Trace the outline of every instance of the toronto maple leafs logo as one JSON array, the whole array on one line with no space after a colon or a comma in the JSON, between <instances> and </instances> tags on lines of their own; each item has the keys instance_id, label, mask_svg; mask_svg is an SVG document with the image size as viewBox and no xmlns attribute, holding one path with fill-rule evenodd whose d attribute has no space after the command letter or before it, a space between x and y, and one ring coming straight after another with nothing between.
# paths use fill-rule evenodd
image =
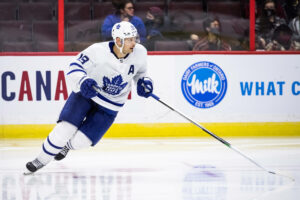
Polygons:
<instances>
[{"instance_id":1,"label":"toronto maple leafs logo","mask_svg":"<svg viewBox=\"0 0 300 200\"><path fill-rule=\"evenodd\" d=\"M103 85L102 89L107 93L113 95L117 95L127 86L128 82L123 83L123 79L121 75L119 75L114 77L113 76L112 80L104 76L103 79Z\"/></svg>"}]
</instances>

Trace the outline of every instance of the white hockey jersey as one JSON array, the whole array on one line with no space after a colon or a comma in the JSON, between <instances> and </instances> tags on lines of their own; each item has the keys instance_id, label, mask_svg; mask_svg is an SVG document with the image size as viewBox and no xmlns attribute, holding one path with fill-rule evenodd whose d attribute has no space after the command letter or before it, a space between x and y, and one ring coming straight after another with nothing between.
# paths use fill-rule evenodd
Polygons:
<instances>
[{"instance_id":1,"label":"white hockey jersey","mask_svg":"<svg viewBox=\"0 0 300 200\"><path fill-rule=\"evenodd\" d=\"M70 65L67 74L67 78L74 92L80 92L80 85L85 79L90 78L94 79L98 84L102 91L97 96L92 98L93 101L113 111L119 111L126 101L132 86L132 79L136 82L141 78L146 76L147 64L147 51L142 45L136 44L132 52L122 59L118 59L112 50L114 43L112 42L103 42L99 43L96 43L79 53L76 58Z\"/></svg>"}]
</instances>

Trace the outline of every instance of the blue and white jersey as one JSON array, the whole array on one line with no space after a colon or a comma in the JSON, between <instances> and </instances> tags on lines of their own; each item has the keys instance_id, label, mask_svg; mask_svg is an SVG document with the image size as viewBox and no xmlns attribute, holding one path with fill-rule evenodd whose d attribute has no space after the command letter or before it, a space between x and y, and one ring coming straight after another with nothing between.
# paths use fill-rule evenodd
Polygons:
<instances>
[{"instance_id":1,"label":"blue and white jersey","mask_svg":"<svg viewBox=\"0 0 300 200\"><path fill-rule=\"evenodd\" d=\"M122 59L118 59L116 55L114 54L113 49L114 42L103 42L99 43L96 43L79 53L69 67L67 74L67 78L74 92L80 92L80 85L85 79L90 78L94 79L98 84L102 91L97 96L92 98L93 101L113 111L119 111L126 101L132 87L132 79L136 82L141 78L146 76L147 64L147 51L142 45L136 44L132 52Z\"/></svg>"}]
</instances>

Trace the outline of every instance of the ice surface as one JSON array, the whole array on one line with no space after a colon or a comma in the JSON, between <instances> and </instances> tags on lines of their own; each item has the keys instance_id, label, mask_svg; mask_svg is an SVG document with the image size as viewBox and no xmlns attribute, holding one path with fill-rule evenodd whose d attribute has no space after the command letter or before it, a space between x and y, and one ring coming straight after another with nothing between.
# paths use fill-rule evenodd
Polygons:
<instances>
[{"instance_id":1,"label":"ice surface","mask_svg":"<svg viewBox=\"0 0 300 200\"><path fill-rule=\"evenodd\" d=\"M241 156L212 138L168 139L108 139L104 138L96 147L70 152L66 159L59 161L54 161L33 175L27 176L22 175L26 163L36 157L41 149L42 140L0 140L0 199L5 200L17 199L30 200L46 199L99 200L241 200L298 200L300 195L300 138L224 138L234 146L263 166L269 169L295 178L295 182L285 177L270 174L263 171Z\"/></svg>"}]
</instances>

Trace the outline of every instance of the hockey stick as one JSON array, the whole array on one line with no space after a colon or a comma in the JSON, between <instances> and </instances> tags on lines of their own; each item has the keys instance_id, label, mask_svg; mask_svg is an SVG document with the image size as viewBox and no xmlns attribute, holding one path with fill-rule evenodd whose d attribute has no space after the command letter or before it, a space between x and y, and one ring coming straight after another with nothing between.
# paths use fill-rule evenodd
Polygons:
<instances>
[{"instance_id":1,"label":"hockey stick","mask_svg":"<svg viewBox=\"0 0 300 200\"><path fill-rule=\"evenodd\" d=\"M153 98L171 110L175 112L198 127L208 134L210 135L229 148L233 150L237 153L239 154L246 159L251 162L258 167L267 172L271 174L282 176L291 179L294 183L295 179L286 175L281 174L267 169L256 162L251 158L248 156L247 156L235 147L233 147L230 143L216 135L199 124L195 121L185 115L172 107L163 101L157 96L155 94L151 93L151 97ZM93 86L94 89L99 93L101 92L100 88Z\"/></svg>"},{"instance_id":2,"label":"hockey stick","mask_svg":"<svg viewBox=\"0 0 300 200\"><path fill-rule=\"evenodd\" d=\"M216 135L199 124L184 114L175 109L160 99L159 97L152 93L151 96L152 97L159 102L171 110L177 113L181 116L195 125L200 128L205 132L207 133L222 143L226 146L233 150L251 162L258 167L269 173L286 177L292 180L292 181L296 181L293 178L288 176L277 173L276 173L273 171L271 171L262 166L249 157L247 156L239 150L231 145L230 143Z\"/></svg>"}]
</instances>

